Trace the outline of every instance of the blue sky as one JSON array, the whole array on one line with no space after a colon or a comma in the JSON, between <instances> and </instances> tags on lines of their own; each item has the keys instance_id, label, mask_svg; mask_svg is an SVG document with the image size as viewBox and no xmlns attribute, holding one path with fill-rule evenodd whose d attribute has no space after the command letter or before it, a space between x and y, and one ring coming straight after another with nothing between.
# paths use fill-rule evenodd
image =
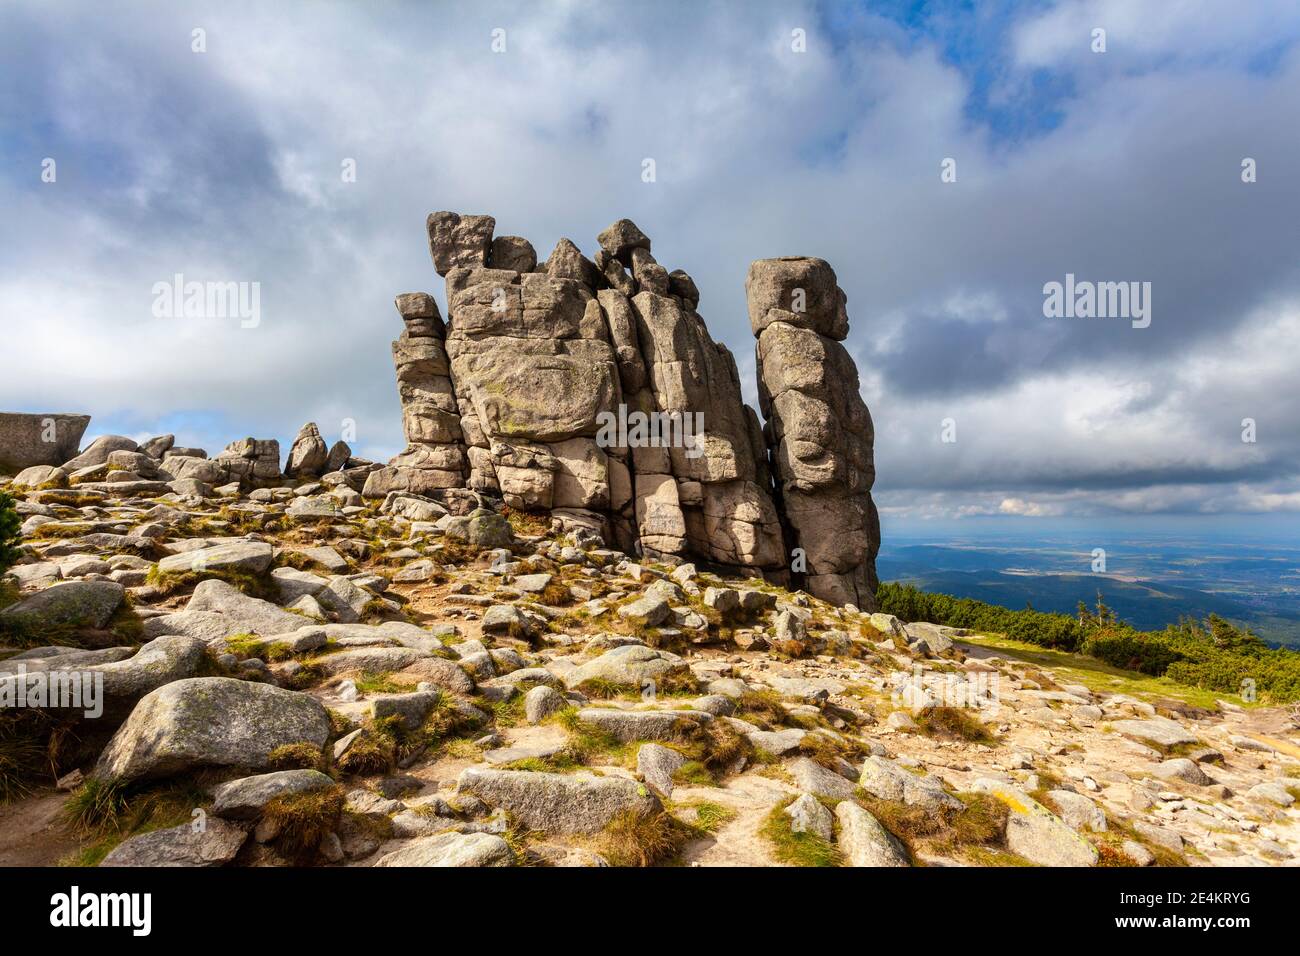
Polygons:
<instances>
[{"instance_id":1,"label":"blue sky","mask_svg":"<svg viewBox=\"0 0 1300 956\"><path fill-rule=\"evenodd\" d=\"M92 432L170 433L213 452L241 436L290 438L309 419L331 437L354 421L358 453L383 460L402 448L389 341L401 329L391 299L399 291L443 292L428 260L422 222L434 208L495 214L499 233L526 235L543 256L565 235L590 254L604 225L628 215L652 237L659 261L693 274L711 332L735 352L753 402L753 349L742 285L751 259L796 253L826 257L849 296L850 340L877 428L878 495L888 528L953 522L1300 514L1300 392L1294 388L1300 343L1299 13L1292 2L1077 0L1024 3L347 4L338 2L50 4L17 0L0 9L0 319L12 363L0 379L0 408L93 413ZM1152 282L1153 324L1044 317L1042 286L1069 273L1091 280ZM160 319L151 314L152 287L173 277L259 284L262 319L254 329L228 319ZM1257 160L1258 182L1241 182L1242 158ZM57 182L41 182L43 159L57 160ZM956 159L957 182L940 181L943 159ZM641 181L643 158L656 159L657 182ZM1257 421L1257 441L1241 441L1243 418ZM1106 30L1106 53L1091 51L1095 28ZM506 30L506 52L490 50L495 28ZM356 160L356 182L342 182L340 165ZM806 31L806 53L790 48L794 29ZM192 30L205 30L206 52L192 51ZM957 441L942 442L943 421L954 421Z\"/></svg>"}]
</instances>

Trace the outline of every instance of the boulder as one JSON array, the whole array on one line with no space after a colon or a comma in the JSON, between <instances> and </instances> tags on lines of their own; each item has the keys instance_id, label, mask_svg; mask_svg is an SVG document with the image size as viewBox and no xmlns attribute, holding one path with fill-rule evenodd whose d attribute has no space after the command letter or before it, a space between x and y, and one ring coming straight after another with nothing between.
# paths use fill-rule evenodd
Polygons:
<instances>
[{"instance_id":1,"label":"boulder","mask_svg":"<svg viewBox=\"0 0 1300 956\"><path fill-rule=\"evenodd\" d=\"M834 817L829 809L817 798L807 793L803 793L784 809L784 813L790 820L790 829L796 833L810 833L829 843L834 837Z\"/></svg>"},{"instance_id":2,"label":"boulder","mask_svg":"<svg viewBox=\"0 0 1300 956\"><path fill-rule=\"evenodd\" d=\"M302 617L283 610L270 602L249 596L228 583L218 579L210 579L201 582L195 589L185 609L185 613L202 612L219 615L229 623L225 635L244 633L270 635L287 633L298 629L309 623Z\"/></svg>"},{"instance_id":3,"label":"boulder","mask_svg":"<svg viewBox=\"0 0 1300 956\"><path fill-rule=\"evenodd\" d=\"M488 261L495 224L494 217L482 215L462 215L452 212L441 211L429 214L426 224L431 258L439 276L446 276L452 268L485 266Z\"/></svg>"},{"instance_id":4,"label":"boulder","mask_svg":"<svg viewBox=\"0 0 1300 956\"><path fill-rule=\"evenodd\" d=\"M1104 811L1091 799L1075 792L1063 790L1051 790L1047 795L1051 802L1060 813L1061 819L1077 831L1089 830L1099 832L1107 831L1107 820Z\"/></svg>"},{"instance_id":5,"label":"boulder","mask_svg":"<svg viewBox=\"0 0 1300 956\"><path fill-rule=\"evenodd\" d=\"M14 474L24 469L37 465L58 466L76 457L80 442L91 420L89 415L5 413L0 412L0 474L7 473Z\"/></svg>"},{"instance_id":6,"label":"boulder","mask_svg":"<svg viewBox=\"0 0 1300 956\"><path fill-rule=\"evenodd\" d=\"M262 684L221 677L206 677L177 680L147 694L136 706L101 754L93 772L97 778L121 782L167 777L201 767L224 766L258 769L266 766L271 753L281 746L305 743L321 749L330 735L330 720L323 705L308 695Z\"/></svg>"},{"instance_id":7,"label":"boulder","mask_svg":"<svg viewBox=\"0 0 1300 956\"><path fill-rule=\"evenodd\" d=\"M669 741L682 739L712 720L712 715L701 711L677 710L636 711L611 708L590 708L579 711L578 718L581 722L595 727L619 741Z\"/></svg>"},{"instance_id":8,"label":"boulder","mask_svg":"<svg viewBox=\"0 0 1300 956\"><path fill-rule=\"evenodd\" d=\"M1214 782L1211 777L1204 772L1196 762L1187 758L1175 758L1164 761L1155 767L1153 772L1156 776L1166 780L1177 780L1197 786L1209 786Z\"/></svg>"},{"instance_id":9,"label":"boulder","mask_svg":"<svg viewBox=\"0 0 1300 956\"><path fill-rule=\"evenodd\" d=\"M884 757L873 755L865 759L858 784L868 793L880 799L897 801L935 811L943 809L960 809L962 805L958 799L945 791L941 781L930 775L919 775Z\"/></svg>"},{"instance_id":10,"label":"boulder","mask_svg":"<svg viewBox=\"0 0 1300 956\"><path fill-rule=\"evenodd\" d=\"M116 451L136 451L138 447L135 441L124 436L106 435L97 438L79 455L63 463L64 469L70 473L89 467L107 464L111 454Z\"/></svg>"},{"instance_id":11,"label":"boulder","mask_svg":"<svg viewBox=\"0 0 1300 956\"><path fill-rule=\"evenodd\" d=\"M320 771L309 769L279 771L231 780L218 786L214 794L212 813L219 817L236 820L251 820L257 818L268 803L278 797L327 789L335 786L334 780Z\"/></svg>"},{"instance_id":12,"label":"boulder","mask_svg":"<svg viewBox=\"0 0 1300 956\"><path fill-rule=\"evenodd\" d=\"M1142 742L1150 742L1162 747L1171 747L1197 742L1197 737L1176 721L1162 717L1154 717L1144 720L1116 720L1111 726L1115 732Z\"/></svg>"},{"instance_id":13,"label":"boulder","mask_svg":"<svg viewBox=\"0 0 1300 956\"><path fill-rule=\"evenodd\" d=\"M100 867L211 867L224 865L234 859L249 836L245 829L218 818L209 818L198 831L190 821L168 829L156 830L128 838L111 851L100 863Z\"/></svg>"},{"instance_id":14,"label":"boulder","mask_svg":"<svg viewBox=\"0 0 1300 956\"><path fill-rule=\"evenodd\" d=\"M412 840L401 847L380 857L374 865L378 867L488 867L509 866L514 863L513 853L507 843L499 836L483 832L471 833L446 832Z\"/></svg>"},{"instance_id":15,"label":"boulder","mask_svg":"<svg viewBox=\"0 0 1300 956\"><path fill-rule=\"evenodd\" d=\"M991 778L982 778L975 781L974 790L991 794L1009 808L1006 839L1008 850L1041 866L1093 866L1098 860L1098 851L1065 822L1016 787Z\"/></svg>"},{"instance_id":16,"label":"boulder","mask_svg":"<svg viewBox=\"0 0 1300 956\"><path fill-rule=\"evenodd\" d=\"M0 612L0 616L37 625L86 627L96 629L104 628L122 604L126 593L122 585L111 581L69 581L55 584L21 600Z\"/></svg>"},{"instance_id":17,"label":"boulder","mask_svg":"<svg viewBox=\"0 0 1300 956\"><path fill-rule=\"evenodd\" d=\"M847 800L855 794L855 785L848 780L807 757L797 757L786 764L786 768L793 779L796 787L806 793L838 800Z\"/></svg>"},{"instance_id":18,"label":"boulder","mask_svg":"<svg viewBox=\"0 0 1300 956\"><path fill-rule=\"evenodd\" d=\"M689 669L684 659L670 652L657 650L644 645L631 644L611 649L600 656L577 667L561 676L568 687L580 687L586 680L599 679L618 685L640 688L648 682L657 682L689 673Z\"/></svg>"},{"instance_id":19,"label":"boulder","mask_svg":"<svg viewBox=\"0 0 1300 956\"><path fill-rule=\"evenodd\" d=\"M539 684L528 691L524 699L524 707L526 720L531 724L538 724L554 713L568 706L567 700L557 691L551 687Z\"/></svg>"},{"instance_id":20,"label":"boulder","mask_svg":"<svg viewBox=\"0 0 1300 956\"><path fill-rule=\"evenodd\" d=\"M664 799L671 798L674 787L673 776L686 762L686 758L679 752L655 743L646 743L639 748L637 754L637 773L654 792Z\"/></svg>"},{"instance_id":21,"label":"boulder","mask_svg":"<svg viewBox=\"0 0 1300 956\"><path fill-rule=\"evenodd\" d=\"M263 574L269 569L273 559L273 547L269 543L254 541L234 541L170 555L159 561L158 569L161 574L203 572L237 571L255 575Z\"/></svg>"},{"instance_id":22,"label":"boulder","mask_svg":"<svg viewBox=\"0 0 1300 956\"><path fill-rule=\"evenodd\" d=\"M530 829L559 833L592 834L600 832L616 817L625 813L650 814L662 811L661 803L641 785L625 778L482 769L471 767L462 772L457 783L457 792L471 794L496 807L501 807Z\"/></svg>"},{"instance_id":23,"label":"boulder","mask_svg":"<svg viewBox=\"0 0 1300 956\"><path fill-rule=\"evenodd\" d=\"M303 425L290 448L285 466L285 475L296 478L317 477L324 473L329 457L329 451L316 424L311 422Z\"/></svg>"},{"instance_id":24,"label":"boulder","mask_svg":"<svg viewBox=\"0 0 1300 956\"><path fill-rule=\"evenodd\" d=\"M14 477L13 485L28 488L67 488L69 483L69 476L67 471L60 467L52 465L35 465L22 470Z\"/></svg>"},{"instance_id":25,"label":"boulder","mask_svg":"<svg viewBox=\"0 0 1300 956\"><path fill-rule=\"evenodd\" d=\"M898 839L888 832L871 813L848 799L837 804L835 813L840 825L839 846L848 865L856 867L906 867L911 865L907 850Z\"/></svg>"}]
</instances>

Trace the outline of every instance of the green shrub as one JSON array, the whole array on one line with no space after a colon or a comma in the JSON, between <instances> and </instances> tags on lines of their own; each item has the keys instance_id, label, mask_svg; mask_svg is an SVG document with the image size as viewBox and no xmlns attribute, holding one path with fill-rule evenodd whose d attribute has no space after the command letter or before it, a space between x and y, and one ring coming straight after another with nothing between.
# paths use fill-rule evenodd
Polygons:
<instances>
[{"instance_id":1,"label":"green shrub","mask_svg":"<svg viewBox=\"0 0 1300 956\"><path fill-rule=\"evenodd\" d=\"M923 621L1002 635L1014 640L1088 655L1116 667L1137 671L1206 690L1237 694L1252 684L1260 699L1276 702L1300 700L1300 652L1270 648L1249 630L1211 613L1204 622L1185 619L1160 631L1142 632L1117 619L1098 594L1095 611L1080 603L1078 616L1041 612L1031 609L1013 610L971 599L923 592L911 585L883 582L876 593L880 610L908 622Z\"/></svg>"},{"instance_id":2,"label":"green shrub","mask_svg":"<svg viewBox=\"0 0 1300 956\"><path fill-rule=\"evenodd\" d=\"M4 573L18 561L20 555L19 546L21 539L21 523L14 500L7 492L0 492L0 574Z\"/></svg>"}]
</instances>

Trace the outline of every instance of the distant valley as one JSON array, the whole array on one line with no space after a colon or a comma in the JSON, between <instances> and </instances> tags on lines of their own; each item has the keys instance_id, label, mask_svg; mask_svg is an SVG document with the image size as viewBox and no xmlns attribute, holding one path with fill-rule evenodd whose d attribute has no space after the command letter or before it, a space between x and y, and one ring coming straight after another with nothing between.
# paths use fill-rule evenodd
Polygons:
<instances>
[{"instance_id":1,"label":"distant valley","mask_svg":"<svg viewBox=\"0 0 1300 956\"><path fill-rule=\"evenodd\" d=\"M1094 604L1098 590L1120 618L1143 630L1158 629L1183 617L1203 618L1211 612L1248 627L1271 644L1300 648L1300 548L1216 539L1161 538L1128 540L1107 548L1107 573L1091 572L1093 541L1074 536L1005 539L993 543L957 541L938 542L888 535L877 562L880 580L911 583L925 590L971 598L1015 609L1031 605L1037 610L1073 613L1080 600Z\"/></svg>"}]
</instances>

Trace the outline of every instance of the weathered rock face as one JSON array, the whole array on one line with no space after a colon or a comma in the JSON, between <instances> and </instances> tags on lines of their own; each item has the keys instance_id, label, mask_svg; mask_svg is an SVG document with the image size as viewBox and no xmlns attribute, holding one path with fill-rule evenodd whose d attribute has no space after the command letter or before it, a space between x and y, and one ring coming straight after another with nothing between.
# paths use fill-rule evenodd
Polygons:
<instances>
[{"instance_id":1,"label":"weathered rock face","mask_svg":"<svg viewBox=\"0 0 1300 956\"><path fill-rule=\"evenodd\" d=\"M36 465L60 465L77 455L79 444L90 422L89 415L0 413L0 474L13 474Z\"/></svg>"},{"instance_id":2,"label":"weathered rock face","mask_svg":"<svg viewBox=\"0 0 1300 956\"><path fill-rule=\"evenodd\" d=\"M525 238L492 235L495 219L437 211L428 217L429 247L437 272L446 278L447 323L428 293L403 293L396 303L407 329L393 345L408 448L367 480L365 495L376 499L396 490L436 496L463 487L519 510L545 511L564 528L597 528L611 546L669 561L699 559L784 580L790 558L772 477L780 476L790 531L808 540L810 587L835 600L873 607L875 518L869 495L872 477L871 426L851 358L835 340L848 333L843 295L828 264L814 259L773 260L777 268L756 268L750 303L762 313L755 332L774 326L811 337L802 344L772 336L774 414L782 416L773 445L778 467L770 467L768 443L756 412L744 404L736 362L726 346L713 341L698 310L699 291L688 273L664 268L651 255L651 240L630 220L619 220L600 234L594 260L563 238L542 264ZM788 385L778 381L784 363L830 362L826 369L792 369ZM821 440L820 463L809 443Z\"/></svg>"},{"instance_id":3,"label":"weathered rock face","mask_svg":"<svg viewBox=\"0 0 1300 956\"><path fill-rule=\"evenodd\" d=\"M225 470L228 481L235 481L255 487L269 487L280 483L284 477L281 471L279 442L275 440L262 440L249 437L232 443L216 457L215 462Z\"/></svg>"},{"instance_id":4,"label":"weathered rock face","mask_svg":"<svg viewBox=\"0 0 1300 956\"><path fill-rule=\"evenodd\" d=\"M860 395L857 370L852 358L840 342L848 333L845 294L838 288L833 270L822 259L790 258L760 260L751 265L746 287L751 328L758 339L759 394L779 497L790 532L790 544L806 553L806 585L814 595L836 603L852 603L867 611L875 609L876 576L874 563L880 540L878 515L869 491L874 483L873 426L869 412Z\"/></svg>"},{"instance_id":5,"label":"weathered rock face","mask_svg":"<svg viewBox=\"0 0 1300 956\"><path fill-rule=\"evenodd\" d=\"M410 293L397 296L395 303L406 329L392 345L402 406L404 431L408 444L406 450L386 467L369 474L364 490L368 497L382 497L395 490L425 494L464 487L468 469L458 406L451 382L449 361L445 345L445 326L434 298L424 293ZM431 248L436 248L431 224Z\"/></svg>"}]
</instances>

